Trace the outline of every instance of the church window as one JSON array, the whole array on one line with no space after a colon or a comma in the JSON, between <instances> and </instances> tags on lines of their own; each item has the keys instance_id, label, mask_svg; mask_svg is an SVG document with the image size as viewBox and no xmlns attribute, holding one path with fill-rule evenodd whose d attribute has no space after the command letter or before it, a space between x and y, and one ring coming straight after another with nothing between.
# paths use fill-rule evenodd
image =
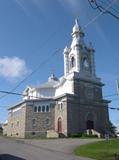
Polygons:
<instances>
[{"instance_id":1,"label":"church window","mask_svg":"<svg viewBox=\"0 0 119 160\"><path fill-rule=\"evenodd\" d=\"M84 58L83 60L83 64L84 68L88 69L89 68L89 64L87 58Z\"/></svg>"},{"instance_id":2,"label":"church window","mask_svg":"<svg viewBox=\"0 0 119 160\"><path fill-rule=\"evenodd\" d=\"M58 103L58 110L60 110L60 112L63 108L63 103L59 102L61 103Z\"/></svg>"},{"instance_id":3,"label":"church window","mask_svg":"<svg viewBox=\"0 0 119 160\"><path fill-rule=\"evenodd\" d=\"M38 112L41 112L41 106L38 107Z\"/></svg>"},{"instance_id":4,"label":"church window","mask_svg":"<svg viewBox=\"0 0 119 160\"><path fill-rule=\"evenodd\" d=\"M17 121L17 127L19 127L19 121Z\"/></svg>"},{"instance_id":5,"label":"church window","mask_svg":"<svg viewBox=\"0 0 119 160\"><path fill-rule=\"evenodd\" d=\"M36 122L36 118L35 118L33 119L32 120L32 126L36 126L37 120Z\"/></svg>"},{"instance_id":6,"label":"church window","mask_svg":"<svg viewBox=\"0 0 119 160\"><path fill-rule=\"evenodd\" d=\"M32 135L35 135L37 133L33 132L32 131Z\"/></svg>"},{"instance_id":7,"label":"church window","mask_svg":"<svg viewBox=\"0 0 119 160\"><path fill-rule=\"evenodd\" d=\"M89 99L93 99L94 97L94 92L93 88L91 88L87 87L85 91L86 98Z\"/></svg>"},{"instance_id":8,"label":"church window","mask_svg":"<svg viewBox=\"0 0 119 160\"><path fill-rule=\"evenodd\" d=\"M42 112L45 112L45 106L42 106Z\"/></svg>"},{"instance_id":9,"label":"church window","mask_svg":"<svg viewBox=\"0 0 119 160\"><path fill-rule=\"evenodd\" d=\"M34 112L37 112L37 106L34 107Z\"/></svg>"},{"instance_id":10,"label":"church window","mask_svg":"<svg viewBox=\"0 0 119 160\"><path fill-rule=\"evenodd\" d=\"M94 115L92 113L88 113L87 115L86 122L87 129L94 129Z\"/></svg>"},{"instance_id":11,"label":"church window","mask_svg":"<svg viewBox=\"0 0 119 160\"><path fill-rule=\"evenodd\" d=\"M58 133L62 133L62 118L60 116L58 119L58 126L57 127Z\"/></svg>"},{"instance_id":12,"label":"church window","mask_svg":"<svg viewBox=\"0 0 119 160\"><path fill-rule=\"evenodd\" d=\"M46 112L50 112L48 111L50 110L48 104L46 107Z\"/></svg>"},{"instance_id":13,"label":"church window","mask_svg":"<svg viewBox=\"0 0 119 160\"><path fill-rule=\"evenodd\" d=\"M71 60L71 67L72 69L75 65L75 59L72 55Z\"/></svg>"}]
</instances>

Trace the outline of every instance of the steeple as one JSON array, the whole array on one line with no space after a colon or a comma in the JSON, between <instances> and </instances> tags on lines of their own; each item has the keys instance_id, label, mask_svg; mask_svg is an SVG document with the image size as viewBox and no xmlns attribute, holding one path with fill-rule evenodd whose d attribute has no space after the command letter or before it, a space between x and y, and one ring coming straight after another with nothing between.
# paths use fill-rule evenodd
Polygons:
<instances>
[{"instance_id":1,"label":"steeple","mask_svg":"<svg viewBox=\"0 0 119 160\"><path fill-rule=\"evenodd\" d=\"M72 73L75 72L79 73L81 75L86 78L89 77L96 77L95 71L95 67L94 54L95 51L91 43L88 47L85 43L84 40L84 36L85 36L83 31L80 25L79 24L77 19L75 19L75 23L73 27L72 32L71 34L72 38L71 46L68 48L69 47L65 47L64 52L64 75L67 76Z\"/></svg>"},{"instance_id":2,"label":"steeple","mask_svg":"<svg viewBox=\"0 0 119 160\"><path fill-rule=\"evenodd\" d=\"M83 30L82 29L78 22L78 19L75 19L75 24L73 28L72 32L71 36L72 34L72 41L71 48L72 48L77 45L84 45L84 39L83 41L84 35Z\"/></svg>"},{"instance_id":3,"label":"steeple","mask_svg":"<svg viewBox=\"0 0 119 160\"><path fill-rule=\"evenodd\" d=\"M79 32L80 30L79 24L78 23L78 19L75 19L75 25L74 25L72 34L76 33L74 32Z\"/></svg>"}]
</instances>

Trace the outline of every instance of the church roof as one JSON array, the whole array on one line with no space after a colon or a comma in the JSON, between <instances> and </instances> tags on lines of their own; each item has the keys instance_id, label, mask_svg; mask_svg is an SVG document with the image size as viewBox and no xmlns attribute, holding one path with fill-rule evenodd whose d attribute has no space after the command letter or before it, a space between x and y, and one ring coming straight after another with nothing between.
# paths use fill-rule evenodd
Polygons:
<instances>
[{"instance_id":1,"label":"church roof","mask_svg":"<svg viewBox=\"0 0 119 160\"><path fill-rule=\"evenodd\" d=\"M83 31L81 27L78 22L78 19L75 19L75 24L73 28L73 33L78 32L83 33Z\"/></svg>"},{"instance_id":2,"label":"church roof","mask_svg":"<svg viewBox=\"0 0 119 160\"><path fill-rule=\"evenodd\" d=\"M42 84L37 87L36 88L36 89L49 88L55 88L57 84L58 86L59 82L57 81L49 81L51 82L47 82Z\"/></svg>"},{"instance_id":3,"label":"church roof","mask_svg":"<svg viewBox=\"0 0 119 160\"><path fill-rule=\"evenodd\" d=\"M36 89L49 88L55 88L59 83L59 79L56 77L55 76L53 73L48 79L48 82L42 84L37 87L36 88Z\"/></svg>"}]
</instances>

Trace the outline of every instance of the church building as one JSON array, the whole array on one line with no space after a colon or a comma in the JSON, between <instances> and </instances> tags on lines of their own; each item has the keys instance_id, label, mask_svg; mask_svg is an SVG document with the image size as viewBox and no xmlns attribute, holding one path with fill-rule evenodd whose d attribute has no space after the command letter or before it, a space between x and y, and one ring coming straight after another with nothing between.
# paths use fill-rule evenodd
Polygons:
<instances>
[{"instance_id":1,"label":"church building","mask_svg":"<svg viewBox=\"0 0 119 160\"><path fill-rule=\"evenodd\" d=\"M60 135L68 136L73 134L86 133L89 129L96 133L105 134L108 130L109 119L108 110L108 105L109 101L104 99L102 95L102 88L104 85L101 81L101 79L96 76L95 59L95 51L91 43L88 45L85 44L84 39L85 35L77 20L75 20L75 24L71 33L72 41L70 47L66 46L63 53L64 59L64 74L62 77L58 78L53 74L48 78L48 82L42 84L37 87L27 86L23 93L24 94L22 101L16 105L8 109L8 123L6 132L5 132L7 136L20 137L22 138L27 137L41 136L46 137L57 137Z\"/></svg>"}]
</instances>

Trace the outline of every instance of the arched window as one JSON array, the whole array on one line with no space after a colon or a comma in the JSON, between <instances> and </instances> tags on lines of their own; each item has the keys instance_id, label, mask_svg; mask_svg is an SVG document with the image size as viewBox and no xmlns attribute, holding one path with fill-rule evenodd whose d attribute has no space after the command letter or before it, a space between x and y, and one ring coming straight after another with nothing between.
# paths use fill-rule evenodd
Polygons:
<instances>
[{"instance_id":1,"label":"arched window","mask_svg":"<svg viewBox=\"0 0 119 160\"><path fill-rule=\"evenodd\" d=\"M42 112L45 112L45 106L42 106Z\"/></svg>"},{"instance_id":2,"label":"arched window","mask_svg":"<svg viewBox=\"0 0 119 160\"><path fill-rule=\"evenodd\" d=\"M89 112L87 115L86 122L87 129L94 129L94 115L93 114Z\"/></svg>"},{"instance_id":3,"label":"arched window","mask_svg":"<svg viewBox=\"0 0 119 160\"><path fill-rule=\"evenodd\" d=\"M61 111L63 108L63 103L61 103Z\"/></svg>"},{"instance_id":4,"label":"arched window","mask_svg":"<svg viewBox=\"0 0 119 160\"><path fill-rule=\"evenodd\" d=\"M47 104L46 108L46 112L49 112L49 106Z\"/></svg>"},{"instance_id":5,"label":"arched window","mask_svg":"<svg viewBox=\"0 0 119 160\"><path fill-rule=\"evenodd\" d=\"M72 69L75 65L75 59L72 55L71 60L71 67Z\"/></svg>"},{"instance_id":6,"label":"arched window","mask_svg":"<svg viewBox=\"0 0 119 160\"><path fill-rule=\"evenodd\" d=\"M83 60L83 67L87 69L89 68L88 58L87 60L86 56Z\"/></svg>"},{"instance_id":7,"label":"arched window","mask_svg":"<svg viewBox=\"0 0 119 160\"><path fill-rule=\"evenodd\" d=\"M37 112L37 106L34 106L34 112Z\"/></svg>"},{"instance_id":8,"label":"arched window","mask_svg":"<svg viewBox=\"0 0 119 160\"><path fill-rule=\"evenodd\" d=\"M38 107L38 112L41 112L41 106Z\"/></svg>"},{"instance_id":9,"label":"arched window","mask_svg":"<svg viewBox=\"0 0 119 160\"><path fill-rule=\"evenodd\" d=\"M60 116L58 119L58 133L62 133L62 120Z\"/></svg>"}]
</instances>

